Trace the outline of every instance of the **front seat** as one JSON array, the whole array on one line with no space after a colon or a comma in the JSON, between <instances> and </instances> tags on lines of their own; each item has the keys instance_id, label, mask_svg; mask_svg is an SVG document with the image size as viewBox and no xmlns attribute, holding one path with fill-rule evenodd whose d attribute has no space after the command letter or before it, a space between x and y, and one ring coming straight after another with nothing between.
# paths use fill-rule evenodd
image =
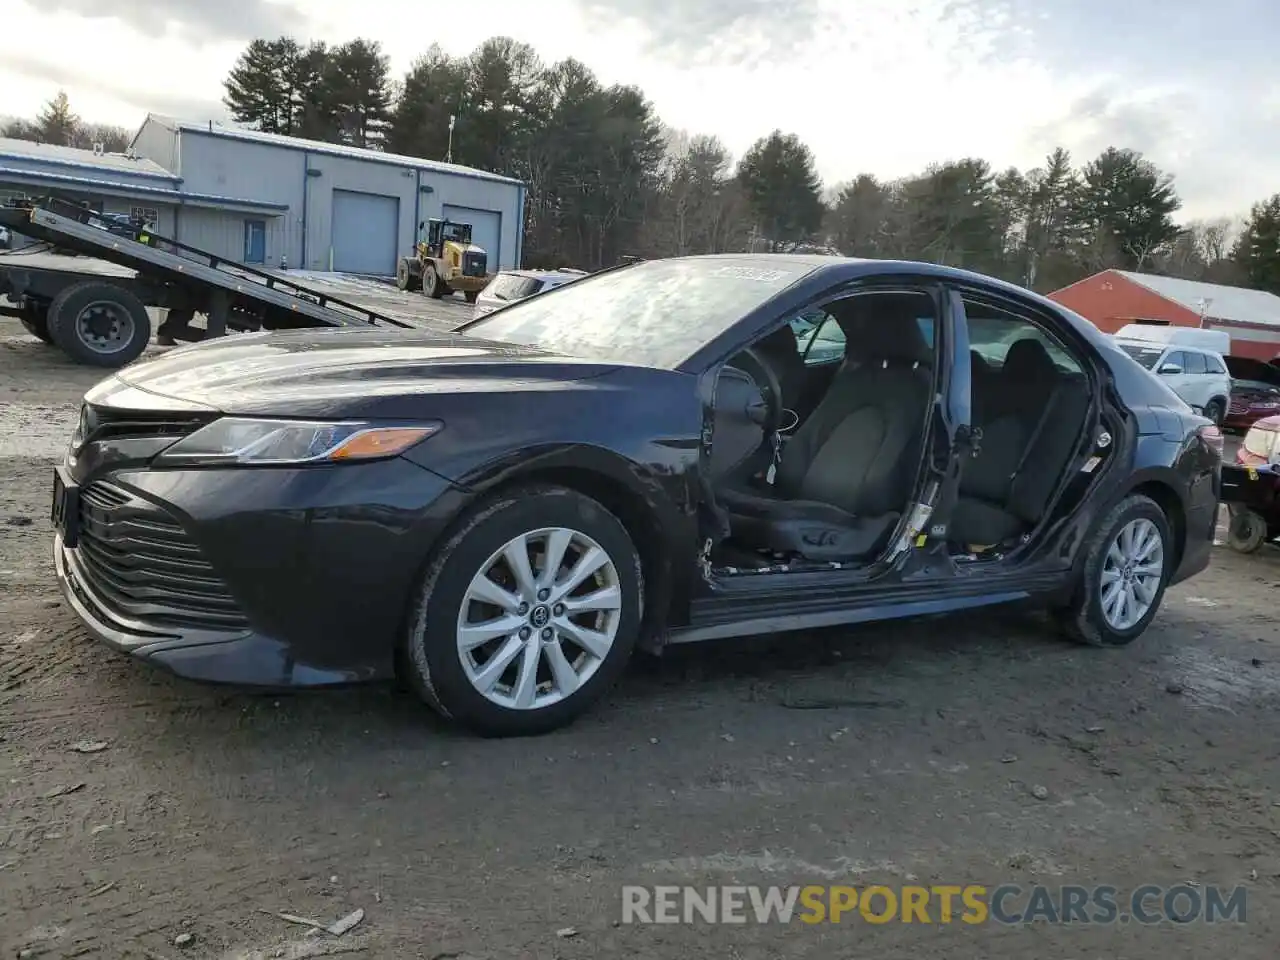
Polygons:
<instances>
[{"instance_id":1,"label":"front seat","mask_svg":"<svg viewBox=\"0 0 1280 960\"><path fill-rule=\"evenodd\" d=\"M865 558L883 545L910 499L932 392L932 352L917 326L918 303L899 294L891 296L865 295L843 303L835 317L846 337L848 355L823 399L784 448L772 490L729 488L718 492L717 499L727 513L732 539L741 544L818 561L841 561Z\"/></svg>"}]
</instances>

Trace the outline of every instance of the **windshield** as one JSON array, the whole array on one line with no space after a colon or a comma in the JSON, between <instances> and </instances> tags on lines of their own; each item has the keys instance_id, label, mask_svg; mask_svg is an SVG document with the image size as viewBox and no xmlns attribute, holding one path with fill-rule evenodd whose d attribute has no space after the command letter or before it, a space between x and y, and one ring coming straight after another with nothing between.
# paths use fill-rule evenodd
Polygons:
<instances>
[{"instance_id":1,"label":"windshield","mask_svg":"<svg viewBox=\"0 0 1280 960\"><path fill-rule=\"evenodd\" d=\"M1116 345L1133 359L1149 370L1153 369L1157 361L1164 352L1164 348L1160 346L1153 346L1141 344L1127 343L1117 341Z\"/></svg>"},{"instance_id":2,"label":"windshield","mask_svg":"<svg viewBox=\"0 0 1280 960\"><path fill-rule=\"evenodd\" d=\"M461 327L461 332L484 339L535 346L565 355L674 369L745 315L815 268L811 263L755 258L716 257L649 261L573 281Z\"/></svg>"}]
</instances>

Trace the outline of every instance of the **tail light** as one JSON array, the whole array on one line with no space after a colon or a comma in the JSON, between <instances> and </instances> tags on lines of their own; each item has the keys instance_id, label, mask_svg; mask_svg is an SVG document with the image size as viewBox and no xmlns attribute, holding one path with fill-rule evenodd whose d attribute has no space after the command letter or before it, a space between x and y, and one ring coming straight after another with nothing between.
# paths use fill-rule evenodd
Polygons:
<instances>
[{"instance_id":1,"label":"tail light","mask_svg":"<svg viewBox=\"0 0 1280 960\"><path fill-rule=\"evenodd\" d=\"M1225 441L1222 431L1215 425L1211 424L1202 425L1198 430L1198 434L1203 441L1209 446L1214 449L1220 458L1224 455Z\"/></svg>"}]
</instances>

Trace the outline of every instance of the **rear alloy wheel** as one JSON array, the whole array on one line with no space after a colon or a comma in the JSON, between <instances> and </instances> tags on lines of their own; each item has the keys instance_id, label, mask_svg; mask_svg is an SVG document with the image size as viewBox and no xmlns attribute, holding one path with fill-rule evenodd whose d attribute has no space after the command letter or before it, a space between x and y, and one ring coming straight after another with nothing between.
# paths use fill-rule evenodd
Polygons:
<instances>
[{"instance_id":1,"label":"rear alloy wheel","mask_svg":"<svg viewBox=\"0 0 1280 960\"><path fill-rule=\"evenodd\" d=\"M1159 609L1174 561L1174 554L1169 525L1162 509L1148 497L1134 493L1110 511L1088 542L1081 577L1070 605L1060 612L1060 619L1072 639L1094 646L1123 646L1143 633Z\"/></svg>"},{"instance_id":2,"label":"rear alloy wheel","mask_svg":"<svg viewBox=\"0 0 1280 960\"><path fill-rule=\"evenodd\" d=\"M1267 541L1269 532L1265 518L1255 511L1248 508L1231 505L1229 509L1229 519L1227 531L1228 546L1237 552L1247 554L1258 552Z\"/></svg>"},{"instance_id":3,"label":"rear alloy wheel","mask_svg":"<svg viewBox=\"0 0 1280 960\"><path fill-rule=\"evenodd\" d=\"M595 501L570 489L538 486L510 493L472 512L439 551L424 579L402 662L416 691L437 711L487 736L517 736L543 733L568 724L594 703L620 675L634 648L641 617L643 585L640 562L632 541L620 521Z\"/></svg>"},{"instance_id":4,"label":"rear alloy wheel","mask_svg":"<svg viewBox=\"0 0 1280 960\"><path fill-rule=\"evenodd\" d=\"M1221 426L1225 415L1225 407L1222 401L1215 399L1209 402L1204 408L1203 415L1217 426Z\"/></svg>"}]
</instances>

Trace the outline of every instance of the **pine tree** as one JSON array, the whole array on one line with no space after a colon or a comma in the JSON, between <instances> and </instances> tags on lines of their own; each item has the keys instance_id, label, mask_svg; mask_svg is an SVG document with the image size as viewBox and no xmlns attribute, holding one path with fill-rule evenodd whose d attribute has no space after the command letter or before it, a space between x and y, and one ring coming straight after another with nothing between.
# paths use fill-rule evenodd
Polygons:
<instances>
[{"instance_id":1,"label":"pine tree","mask_svg":"<svg viewBox=\"0 0 1280 960\"><path fill-rule=\"evenodd\" d=\"M36 121L36 131L41 142L55 145L66 146L72 145L80 125L80 118L72 111L65 91L59 90L56 96L48 102Z\"/></svg>"}]
</instances>

